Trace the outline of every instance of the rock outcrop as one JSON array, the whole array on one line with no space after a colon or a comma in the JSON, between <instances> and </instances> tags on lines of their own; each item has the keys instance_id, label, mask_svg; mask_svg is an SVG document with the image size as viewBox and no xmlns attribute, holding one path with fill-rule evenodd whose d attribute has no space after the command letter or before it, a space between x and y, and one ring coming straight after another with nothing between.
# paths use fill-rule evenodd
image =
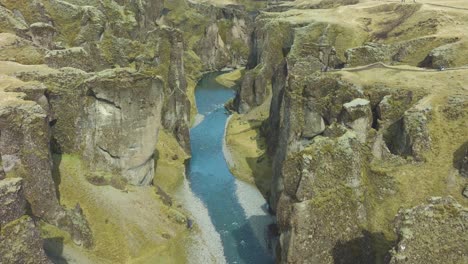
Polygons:
<instances>
[{"instance_id":1,"label":"rock outcrop","mask_svg":"<svg viewBox=\"0 0 468 264\"><path fill-rule=\"evenodd\" d=\"M92 247L93 243L90 227L95 228L95 223L88 224L85 215L92 212L88 199L60 200L61 181L71 182L71 175L60 175L62 156L76 156L79 164L83 163L81 177L96 185L111 185L123 191L127 184L148 186L153 184L158 155L156 148L161 130L173 140L186 152L179 157L187 158L190 153L189 129L193 112L193 91L195 82L202 72L230 67L239 67L247 62L252 18L242 6L216 7L184 0L172 1L153 0L133 1L100 1L64 0L50 1L0 0L0 178L21 177L24 181L24 194L31 207L30 217L56 226L69 233L76 244ZM141 250L142 246L132 244L132 253ZM109 237L100 237L97 247L101 250L100 243ZM71 207L78 205L73 209L65 208L61 203ZM22 221L24 227L29 229L27 221ZM162 218L164 212L154 212ZM175 178L181 175L168 175Z\"/></svg>"},{"instance_id":2,"label":"rock outcrop","mask_svg":"<svg viewBox=\"0 0 468 264\"><path fill-rule=\"evenodd\" d=\"M84 81L80 87L87 96L83 98L85 107L81 121L81 133L83 137L80 141L84 148L83 153L92 170L112 172L120 174L128 183L135 185L148 185L152 182L154 175L154 156L160 125L163 96L163 85L162 81L130 71L126 69L120 70L110 70L102 72Z\"/></svg>"},{"instance_id":3,"label":"rock outcrop","mask_svg":"<svg viewBox=\"0 0 468 264\"><path fill-rule=\"evenodd\" d=\"M397 218L396 230L398 234L398 241L396 246L391 252L391 259L389 263L393 264L400 263L464 263L468 261L468 236L465 225L468 220L468 208L462 206L451 197L442 198L440 197L433 197L425 204L409 209L400 211Z\"/></svg>"},{"instance_id":4,"label":"rock outcrop","mask_svg":"<svg viewBox=\"0 0 468 264\"><path fill-rule=\"evenodd\" d=\"M22 184L23 180L20 178L9 178L0 181L0 259L0 263L32 263L47 264L51 263L48 259L43 249L43 242L39 234L39 231L35 223L30 217L26 215L26 200L24 196L24 190Z\"/></svg>"},{"instance_id":5,"label":"rock outcrop","mask_svg":"<svg viewBox=\"0 0 468 264\"><path fill-rule=\"evenodd\" d=\"M262 128L273 163L272 187L269 198L271 209L276 212L281 236L277 255L279 263L378 263L383 261L394 239L391 221L399 206L419 203L435 190L460 196L464 186L463 180L444 179L452 167L452 154L466 139L462 118L467 110L463 103L449 109L439 103L455 96L462 87L448 80L462 77L458 73L436 76L435 71L424 71L414 67L385 65L402 65L436 67L424 63L427 56L435 57L436 51L453 45L461 48L465 40L461 34L442 35L434 34L445 25L439 22L443 17L418 5L371 4L364 6L351 1L318 1L313 4L307 2L271 1L268 11L256 18L247 70L234 102L238 112L259 114L262 104L270 105L269 116ZM453 164L460 170L462 163L458 151ZM439 139L447 133L454 137L454 143ZM438 82L441 88L427 87L429 79ZM452 60L452 67L463 66L461 60ZM356 27L349 23L350 15L359 23ZM443 181L451 182L449 187L438 185ZM457 11L456 20L463 21L461 13ZM458 49L454 52L463 57L463 53ZM426 188L427 183L435 188ZM438 129L447 125L448 129ZM347 4L358 5L342 7Z\"/></svg>"},{"instance_id":6,"label":"rock outcrop","mask_svg":"<svg viewBox=\"0 0 468 264\"><path fill-rule=\"evenodd\" d=\"M35 83L25 83L13 78L3 76L0 91L2 97L0 105L0 154L2 158L2 169L8 177L19 177L24 179L24 195L30 206L32 215L64 229L70 232L75 242L88 247L92 247L92 236L85 218L80 212L64 209L59 203L52 175L52 160L49 146L50 142L49 115L48 103L44 93L44 87Z\"/></svg>"}]
</instances>

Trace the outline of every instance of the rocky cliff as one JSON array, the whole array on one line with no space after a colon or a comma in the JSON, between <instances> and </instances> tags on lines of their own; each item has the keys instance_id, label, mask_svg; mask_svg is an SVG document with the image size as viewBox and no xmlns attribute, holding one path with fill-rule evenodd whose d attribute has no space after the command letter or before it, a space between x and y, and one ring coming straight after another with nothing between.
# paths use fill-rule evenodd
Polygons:
<instances>
[{"instance_id":1,"label":"rocky cliff","mask_svg":"<svg viewBox=\"0 0 468 264\"><path fill-rule=\"evenodd\" d=\"M21 178L11 178L0 181L0 202L1 206L0 213L0 242L2 246L0 250L0 263L51 263L46 256L42 247L42 240L35 222L30 217L26 215L26 200L24 194L24 190Z\"/></svg>"},{"instance_id":2,"label":"rocky cliff","mask_svg":"<svg viewBox=\"0 0 468 264\"><path fill-rule=\"evenodd\" d=\"M269 198L271 210L277 214L280 237L277 256L278 263L399 263L408 259L416 263L429 261L420 255L427 247L419 238L441 248L440 258L456 261L466 261L466 239L454 225L465 220L462 207L467 205L467 129L467 34L466 2L454 1L439 3L400 4L365 0L322 0L268 1L267 8L259 12L262 1L110 0L0 0L0 196L1 262L46 263L64 258L93 263L122 263L161 260L188 261L185 253L187 212L168 195L183 179L184 161L190 154L189 128L196 112L193 93L196 82L203 72L246 66L233 106L240 114L232 121L245 126L240 141L233 136L228 142L246 142L250 152L232 154L236 158L252 152L253 158L246 161L254 181ZM444 247L432 237L422 235L435 230L449 245ZM428 197L449 195L454 198L431 201L424 206ZM393 222L398 213L396 231ZM400 212L400 207L414 209Z\"/></svg>"},{"instance_id":3,"label":"rocky cliff","mask_svg":"<svg viewBox=\"0 0 468 264\"><path fill-rule=\"evenodd\" d=\"M256 20L247 69L234 105L241 114L263 111L265 100L270 105L269 112L262 129L273 164L272 184L269 198L271 207L276 212L281 236L277 255L279 263L384 263L390 260L387 255L397 238L392 228L394 217L400 207L414 207L434 195L451 195L464 204L468 201L461 194L466 183L462 176L462 147L467 140L467 123L461 118L467 114L467 88L464 80L466 61L461 60L467 50L449 47L462 47L466 41L466 34L459 32L454 24L443 23L448 19L461 25L467 23L463 9L448 7L439 9L427 4L404 5L366 1L283 1L272 3ZM455 248L463 245L467 242L462 239L452 243ZM441 67L454 69L446 72L429 69ZM466 250L462 250L459 256L466 256ZM444 252L455 259L454 253Z\"/></svg>"},{"instance_id":4,"label":"rocky cliff","mask_svg":"<svg viewBox=\"0 0 468 264\"><path fill-rule=\"evenodd\" d=\"M252 18L242 6L216 6L185 1L92 1L70 0L42 1L18 1L0 0L0 7L0 180L7 181L13 178L22 178L25 198L30 208L19 223L25 227L20 230L34 229L34 236L25 241L41 253L42 243L36 228L40 227L41 235L47 238L44 245L52 259L67 257L95 262L102 258L119 264L139 257L151 259L155 256L172 255L184 247L186 214L182 210L163 203L160 196L166 192L159 187L170 188L183 177L183 163L190 153L189 129L194 112L193 93L195 82L202 72L242 66L247 60ZM73 245L71 241L90 249L90 254ZM131 208L130 203L145 204L145 209ZM2 246L14 233L4 238L2 229ZM165 164L170 164L173 173L167 173ZM56 245L58 236L65 246ZM40 224L32 223L29 217L34 218ZM111 208L128 208L127 212ZM54 250L63 247L64 253ZM176 258L186 258L183 253Z\"/></svg>"}]
</instances>

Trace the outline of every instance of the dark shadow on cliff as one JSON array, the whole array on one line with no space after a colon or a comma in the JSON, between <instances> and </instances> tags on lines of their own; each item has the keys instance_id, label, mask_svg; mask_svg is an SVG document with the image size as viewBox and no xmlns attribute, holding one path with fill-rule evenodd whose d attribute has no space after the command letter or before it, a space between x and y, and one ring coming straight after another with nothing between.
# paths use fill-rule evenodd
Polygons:
<instances>
[{"instance_id":1,"label":"dark shadow on cliff","mask_svg":"<svg viewBox=\"0 0 468 264\"><path fill-rule=\"evenodd\" d=\"M62 154L52 154L52 162L53 160L52 167L52 176L54 183L57 195L58 200L60 201L60 190L59 188L61 181L60 165L62 160Z\"/></svg>"},{"instance_id":2,"label":"dark shadow on cliff","mask_svg":"<svg viewBox=\"0 0 468 264\"><path fill-rule=\"evenodd\" d=\"M272 262L261 262L265 264L274 263L273 254L275 237L268 231L268 227L271 222L271 217L262 215L260 216L250 216L246 223L235 230L232 231L232 234L239 243L236 248L241 259L246 263L259 263L259 258L264 260L266 256L270 258ZM264 230L257 230L257 235L252 227L259 227ZM263 245L266 245L269 249L265 249Z\"/></svg>"},{"instance_id":3,"label":"dark shadow on cliff","mask_svg":"<svg viewBox=\"0 0 468 264\"><path fill-rule=\"evenodd\" d=\"M362 236L349 241L341 241L337 243L333 249L333 254L334 264L375 264L384 263L389 250L393 247L395 241L388 240L383 233L372 233L366 230L362 230Z\"/></svg>"},{"instance_id":4,"label":"dark shadow on cliff","mask_svg":"<svg viewBox=\"0 0 468 264\"><path fill-rule=\"evenodd\" d=\"M67 260L63 258L62 253L63 255L64 242L64 238L60 237L53 237L55 238L50 238L44 239L43 246L46 254L51 261L55 264L68 264Z\"/></svg>"},{"instance_id":5,"label":"dark shadow on cliff","mask_svg":"<svg viewBox=\"0 0 468 264\"><path fill-rule=\"evenodd\" d=\"M466 142L463 144L454 152L453 157L453 165L459 172L462 177L468 177L468 142Z\"/></svg>"}]
</instances>

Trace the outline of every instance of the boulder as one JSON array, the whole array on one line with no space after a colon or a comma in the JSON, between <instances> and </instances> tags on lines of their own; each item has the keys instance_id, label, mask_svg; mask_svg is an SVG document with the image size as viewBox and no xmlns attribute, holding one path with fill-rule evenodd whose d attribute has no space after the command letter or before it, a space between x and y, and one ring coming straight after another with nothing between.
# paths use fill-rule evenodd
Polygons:
<instances>
[{"instance_id":1,"label":"boulder","mask_svg":"<svg viewBox=\"0 0 468 264\"><path fill-rule=\"evenodd\" d=\"M54 43L53 39L56 31L54 27L50 24L41 22L37 22L30 25L30 28L33 42L38 45L48 49L53 49L54 47Z\"/></svg>"},{"instance_id":2,"label":"boulder","mask_svg":"<svg viewBox=\"0 0 468 264\"><path fill-rule=\"evenodd\" d=\"M313 102L308 102L305 104L304 111L304 127L302 133L302 137L309 138L311 138L322 133L325 129L326 128L324 120L322 116L314 110Z\"/></svg>"},{"instance_id":3,"label":"boulder","mask_svg":"<svg viewBox=\"0 0 468 264\"><path fill-rule=\"evenodd\" d=\"M341 118L342 122L348 127L352 129L356 134L360 142L363 143L366 141L367 135L372 125L373 120L371 107L370 105L370 101L361 98L357 98L350 102L343 104L343 110Z\"/></svg>"},{"instance_id":4,"label":"boulder","mask_svg":"<svg viewBox=\"0 0 468 264\"><path fill-rule=\"evenodd\" d=\"M392 60L392 55L396 52L395 48L389 45L382 44L370 42L363 46L347 49L345 53L346 61L346 66L351 67L357 66L366 65L378 62L388 62Z\"/></svg>"}]
</instances>

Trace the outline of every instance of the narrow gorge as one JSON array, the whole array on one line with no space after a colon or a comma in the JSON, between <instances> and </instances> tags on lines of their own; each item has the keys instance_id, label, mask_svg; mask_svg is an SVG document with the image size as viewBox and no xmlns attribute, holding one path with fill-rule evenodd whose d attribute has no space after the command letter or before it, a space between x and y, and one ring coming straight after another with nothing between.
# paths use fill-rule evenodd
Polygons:
<instances>
[{"instance_id":1,"label":"narrow gorge","mask_svg":"<svg viewBox=\"0 0 468 264\"><path fill-rule=\"evenodd\" d=\"M468 55L468 3L464 0L381 1L377 0L0 0L0 264L93 263L282 263L327 264L468 263Z\"/></svg>"}]
</instances>

